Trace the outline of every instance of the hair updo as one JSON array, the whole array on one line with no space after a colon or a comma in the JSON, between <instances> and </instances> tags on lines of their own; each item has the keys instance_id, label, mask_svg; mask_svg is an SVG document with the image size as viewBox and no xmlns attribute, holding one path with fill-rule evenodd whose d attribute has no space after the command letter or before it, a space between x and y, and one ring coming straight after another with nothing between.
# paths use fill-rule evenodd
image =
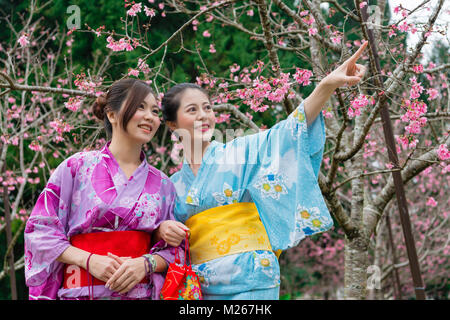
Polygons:
<instances>
[{"instance_id":1,"label":"hair updo","mask_svg":"<svg viewBox=\"0 0 450 320\"><path fill-rule=\"evenodd\" d=\"M106 97L108 96L104 93L103 93L99 96L98 96L92 107L92 111L95 116L100 120L104 120L105 116L105 107L107 103Z\"/></svg>"},{"instance_id":2,"label":"hair updo","mask_svg":"<svg viewBox=\"0 0 450 320\"><path fill-rule=\"evenodd\" d=\"M135 113L140 105L149 94L153 94L156 97L153 91L148 84L141 80L135 79L123 79L113 83L106 93L100 94L92 106L92 113L100 120L104 121L104 126L109 140L112 136L112 126L106 114L108 111L112 111L119 115L121 125L125 132L128 123Z\"/></svg>"},{"instance_id":3,"label":"hair updo","mask_svg":"<svg viewBox=\"0 0 450 320\"><path fill-rule=\"evenodd\" d=\"M185 90L190 89L195 89L199 90L203 93L209 98L209 94L207 90L196 84L192 83L181 83L176 85L171 88L165 93L163 98L161 102L162 112L164 121L177 121L177 112L180 106L181 95Z\"/></svg>"}]
</instances>

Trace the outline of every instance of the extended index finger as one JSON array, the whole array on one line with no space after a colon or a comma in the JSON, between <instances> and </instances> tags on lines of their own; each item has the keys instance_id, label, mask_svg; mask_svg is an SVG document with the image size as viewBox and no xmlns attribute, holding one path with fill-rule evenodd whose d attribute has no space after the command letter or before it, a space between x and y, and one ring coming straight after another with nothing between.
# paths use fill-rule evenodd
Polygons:
<instances>
[{"instance_id":1,"label":"extended index finger","mask_svg":"<svg viewBox=\"0 0 450 320\"><path fill-rule=\"evenodd\" d=\"M356 62L362 54L364 50L367 46L368 45L368 41L365 41L360 47L349 59L349 61Z\"/></svg>"}]
</instances>

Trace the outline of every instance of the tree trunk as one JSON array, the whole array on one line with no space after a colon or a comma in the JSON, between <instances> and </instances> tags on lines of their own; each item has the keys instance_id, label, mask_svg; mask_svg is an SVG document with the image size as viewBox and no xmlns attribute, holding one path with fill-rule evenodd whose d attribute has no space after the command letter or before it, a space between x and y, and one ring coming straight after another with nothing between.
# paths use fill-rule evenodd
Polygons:
<instances>
[{"instance_id":1,"label":"tree trunk","mask_svg":"<svg viewBox=\"0 0 450 320\"><path fill-rule=\"evenodd\" d=\"M364 229L363 219L364 203L364 178L356 178L351 181L351 219L357 227L359 231L354 238L350 238L346 234L345 245L345 299L354 300L361 300L366 299L367 269L368 267L368 248L369 242ZM350 176L358 176L364 172L364 166L363 149L361 148L350 161L349 168ZM355 138L361 133L365 119L367 115L363 114L355 119L355 126L353 130ZM354 139L353 146L357 143Z\"/></svg>"},{"instance_id":2,"label":"tree trunk","mask_svg":"<svg viewBox=\"0 0 450 320\"><path fill-rule=\"evenodd\" d=\"M364 300L366 297L367 271L368 265L368 242L363 235L358 235L357 237L351 240L345 237L345 287L344 296L346 300Z\"/></svg>"},{"instance_id":3,"label":"tree trunk","mask_svg":"<svg viewBox=\"0 0 450 320\"><path fill-rule=\"evenodd\" d=\"M382 219L378 225L376 234L375 239L375 246L373 262L373 267L372 271L374 277L378 277L377 282L376 280L377 285L375 286L372 285L370 289L368 285L368 300L384 300L383 293L381 283L381 266L382 264L381 259L383 252L383 248L385 244L383 241L385 236L384 230L386 229Z\"/></svg>"}]
</instances>

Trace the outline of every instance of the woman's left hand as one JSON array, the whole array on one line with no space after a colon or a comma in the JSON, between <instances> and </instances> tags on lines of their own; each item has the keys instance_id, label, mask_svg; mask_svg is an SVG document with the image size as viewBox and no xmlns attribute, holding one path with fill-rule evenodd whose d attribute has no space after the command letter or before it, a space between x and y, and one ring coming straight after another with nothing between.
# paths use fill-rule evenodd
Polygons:
<instances>
[{"instance_id":1,"label":"woman's left hand","mask_svg":"<svg viewBox=\"0 0 450 320\"><path fill-rule=\"evenodd\" d=\"M356 63L362 54L368 43L366 40L355 53L341 65L331 73L325 77L322 81L335 88L346 86L351 86L355 85L360 82L364 75L366 71L366 66Z\"/></svg>"},{"instance_id":2,"label":"woman's left hand","mask_svg":"<svg viewBox=\"0 0 450 320\"><path fill-rule=\"evenodd\" d=\"M108 256L114 259L121 264L120 266L107 282L104 286L113 291L120 292L118 293L123 294L134 288L146 275L145 270L145 258L142 257L134 258L119 257L111 253L108 253Z\"/></svg>"}]
</instances>

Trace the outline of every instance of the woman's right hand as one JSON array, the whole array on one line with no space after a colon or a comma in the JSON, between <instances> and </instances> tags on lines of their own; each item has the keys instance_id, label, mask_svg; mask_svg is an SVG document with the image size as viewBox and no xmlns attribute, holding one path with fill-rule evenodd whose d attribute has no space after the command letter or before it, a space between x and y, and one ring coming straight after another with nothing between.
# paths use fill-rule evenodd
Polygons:
<instances>
[{"instance_id":1,"label":"woman's right hand","mask_svg":"<svg viewBox=\"0 0 450 320\"><path fill-rule=\"evenodd\" d=\"M169 245L174 247L178 247L185 238L186 236L186 230L189 234L189 228L182 223L177 221L171 220L167 220L162 222L158 228L157 232L159 232L160 237Z\"/></svg>"},{"instance_id":2,"label":"woman's right hand","mask_svg":"<svg viewBox=\"0 0 450 320\"><path fill-rule=\"evenodd\" d=\"M107 282L121 265L118 261L108 256L93 254L89 260L89 273L96 278L102 281Z\"/></svg>"}]
</instances>

